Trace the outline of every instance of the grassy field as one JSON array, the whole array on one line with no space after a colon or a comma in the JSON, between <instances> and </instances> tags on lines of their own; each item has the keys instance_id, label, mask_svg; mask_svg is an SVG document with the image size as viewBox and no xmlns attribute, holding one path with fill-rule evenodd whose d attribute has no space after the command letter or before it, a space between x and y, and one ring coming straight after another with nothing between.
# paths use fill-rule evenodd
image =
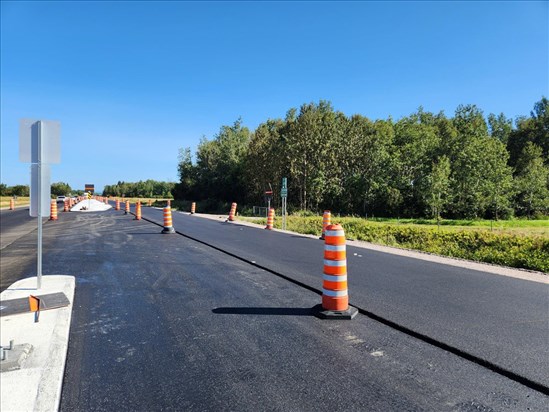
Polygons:
<instances>
[{"instance_id":1,"label":"grassy field","mask_svg":"<svg viewBox=\"0 0 549 412\"><path fill-rule=\"evenodd\" d=\"M332 223L342 224L348 238L366 241L377 244L407 248L447 256L513 267L549 272L549 220L516 220L492 222L488 221L442 221L438 226L436 221L384 219L369 220L358 218L332 216ZM322 227L322 217L318 216L310 217L288 216L287 229L298 233L320 235ZM267 219L239 217L239 219L265 224ZM281 228L282 218L277 216L274 227Z\"/></svg>"},{"instance_id":2,"label":"grassy field","mask_svg":"<svg viewBox=\"0 0 549 412\"><path fill-rule=\"evenodd\" d=\"M28 197L17 197L15 204L16 207L21 206L29 205L30 203L30 198ZM0 199L0 208L9 208L11 196L1 196Z\"/></svg>"}]
</instances>

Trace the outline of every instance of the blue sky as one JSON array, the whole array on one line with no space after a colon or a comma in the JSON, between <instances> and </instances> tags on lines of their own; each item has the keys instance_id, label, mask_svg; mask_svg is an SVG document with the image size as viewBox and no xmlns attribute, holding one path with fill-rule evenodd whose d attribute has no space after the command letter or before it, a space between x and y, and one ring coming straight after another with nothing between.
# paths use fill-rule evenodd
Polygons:
<instances>
[{"instance_id":1,"label":"blue sky","mask_svg":"<svg viewBox=\"0 0 549 412\"><path fill-rule=\"evenodd\" d=\"M158 180L177 181L177 149L190 146L194 152L201 137L213 138L221 126L231 124L240 117L251 130L266 119L284 117L288 109L322 99L331 101L335 109L350 115L359 113L372 119L407 116L421 105L427 110L452 115L459 104L476 103L486 114L503 112L508 118L529 114L535 102L548 95L549 2L122 2L1 2L1 182L10 185L30 183L29 164L19 163L19 118L53 119L61 122L61 163L51 167L52 182L63 181L80 190L87 183L95 183L96 190L119 181Z\"/></svg>"}]
</instances>

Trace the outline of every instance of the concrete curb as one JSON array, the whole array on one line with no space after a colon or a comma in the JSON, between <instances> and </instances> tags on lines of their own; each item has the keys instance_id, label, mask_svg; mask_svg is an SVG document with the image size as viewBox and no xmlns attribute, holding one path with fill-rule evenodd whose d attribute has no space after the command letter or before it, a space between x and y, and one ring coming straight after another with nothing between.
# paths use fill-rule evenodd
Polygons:
<instances>
[{"instance_id":1,"label":"concrete curb","mask_svg":"<svg viewBox=\"0 0 549 412\"><path fill-rule=\"evenodd\" d=\"M10 340L14 340L17 345L27 343L33 346L32 352L22 365L21 369L0 373L0 410L5 411L56 411L59 407L67 352L75 286L75 277L65 275L49 275L42 277L42 286L40 290L36 290L36 277L27 278L16 282L0 294L0 303L5 300L27 297L31 294L45 294L59 292L64 292L71 303L68 307L40 312L39 322L35 323L33 313L27 313L0 317L0 341L3 346L7 346Z\"/></svg>"}]
</instances>

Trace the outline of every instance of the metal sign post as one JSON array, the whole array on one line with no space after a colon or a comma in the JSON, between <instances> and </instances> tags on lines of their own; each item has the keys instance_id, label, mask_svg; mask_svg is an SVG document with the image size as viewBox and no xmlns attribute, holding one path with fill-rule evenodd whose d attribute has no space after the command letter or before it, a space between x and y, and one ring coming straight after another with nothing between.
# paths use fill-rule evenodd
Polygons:
<instances>
[{"instance_id":1,"label":"metal sign post","mask_svg":"<svg viewBox=\"0 0 549 412\"><path fill-rule=\"evenodd\" d=\"M288 192L287 185L287 179L285 176L282 180L281 196L282 202L282 229L286 231L286 225L287 205L287 196Z\"/></svg>"},{"instance_id":2,"label":"metal sign post","mask_svg":"<svg viewBox=\"0 0 549 412\"><path fill-rule=\"evenodd\" d=\"M19 157L21 162L31 163L30 212L30 216L38 218L37 263L37 289L41 289L42 265L42 218L50 216L50 200L51 194L50 171L49 163L60 163L60 123L53 121L39 121L28 119L24 119L20 121L20 127L19 140L20 144Z\"/></svg>"}]
</instances>

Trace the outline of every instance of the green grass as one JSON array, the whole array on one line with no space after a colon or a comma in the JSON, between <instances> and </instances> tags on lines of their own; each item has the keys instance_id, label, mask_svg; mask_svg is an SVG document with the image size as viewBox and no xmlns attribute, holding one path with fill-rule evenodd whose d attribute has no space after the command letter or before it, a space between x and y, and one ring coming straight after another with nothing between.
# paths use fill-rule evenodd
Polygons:
<instances>
[{"instance_id":1,"label":"green grass","mask_svg":"<svg viewBox=\"0 0 549 412\"><path fill-rule=\"evenodd\" d=\"M377 244L399 247L476 261L545 272L549 272L549 221L536 221L518 220L493 222L490 228L490 221L443 221L448 224L437 225L435 221L431 221L393 220L374 221L358 218L332 216L332 223L338 223L343 226L347 237ZM298 233L320 235L322 227L322 217L318 216L311 217L287 216L287 229ZM240 219L252 221L259 224L266 224L266 219L251 219L240 217ZM275 227L281 228L282 219L278 216L275 220Z\"/></svg>"}]
</instances>

